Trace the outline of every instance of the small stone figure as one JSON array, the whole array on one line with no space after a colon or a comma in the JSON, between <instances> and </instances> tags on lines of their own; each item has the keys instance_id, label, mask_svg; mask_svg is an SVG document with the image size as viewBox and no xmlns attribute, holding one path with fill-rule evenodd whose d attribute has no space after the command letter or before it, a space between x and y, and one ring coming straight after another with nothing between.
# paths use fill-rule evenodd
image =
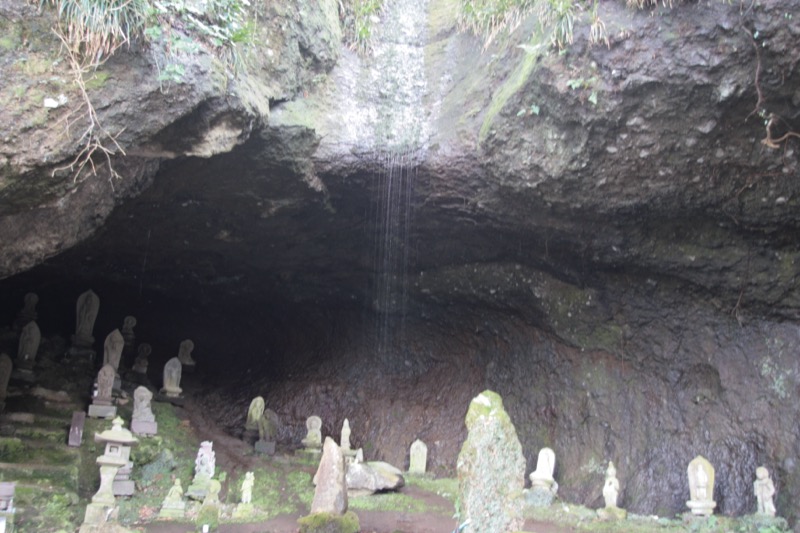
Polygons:
<instances>
[{"instance_id":1,"label":"small stone figure","mask_svg":"<svg viewBox=\"0 0 800 533\"><path fill-rule=\"evenodd\" d=\"M221 490L221 484L218 480L211 479L208 484L208 489L202 503L195 522L198 527L208 526L216 530L219 520L221 509L221 504L219 498L219 493Z\"/></svg>"},{"instance_id":2,"label":"small stone figure","mask_svg":"<svg viewBox=\"0 0 800 533\"><path fill-rule=\"evenodd\" d=\"M143 343L139 345L137 352L137 356L134 362L133 371L142 374L146 375L148 367L148 358L152 351L152 347L147 343Z\"/></svg>"},{"instance_id":3,"label":"small stone figure","mask_svg":"<svg viewBox=\"0 0 800 533\"><path fill-rule=\"evenodd\" d=\"M95 418L112 418L116 416L116 406L112 405L112 394L116 373L112 365L107 364L98 372L97 383L97 391L92 403L89 407L88 412L89 416Z\"/></svg>"},{"instance_id":4,"label":"small stone figure","mask_svg":"<svg viewBox=\"0 0 800 533\"><path fill-rule=\"evenodd\" d=\"M254 484L254 472L247 472L241 487L241 504L250 504L252 500L252 492Z\"/></svg>"},{"instance_id":5,"label":"small stone figure","mask_svg":"<svg viewBox=\"0 0 800 533\"><path fill-rule=\"evenodd\" d=\"M307 435L301 442L306 449L316 451L322 449L322 437L321 430L322 422L320 416L312 415L306 420Z\"/></svg>"},{"instance_id":6,"label":"small stone figure","mask_svg":"<svg viewBox=\"0 0 800 533\"><path fill-rule=\"evenodd\" d=\"M689 478L690 494L690 500L687 504L693 514L703 516L708 516L713 514L713 510L716 506L716 502L713 501L714 481L715 474L713 466L703 456L698 456L690 462L687 472Z\"/></svg>"},{"instance_id":7,"label":"small stone figure","mask_svg":"<svg viewBox=\"0 0 800 533\"><path fill-rule=\"evenodd\" d=\"M203 441L199 448L195 463L195 474L191 484L188 488L186 495L193 499L201 501L205 499L209 489L209 484L215 472L215 453L213 450L213 442L209 441Z\"/></svg>"},{"instance_id":8,"label":"small stone figure","mask_svg":"<svg viewBox=\"0 0 800 533\"><path fill-rule=\"evenodd\" d=\"M79 296L76 305L76 331L72 338L72 346L79 349L91 349L94 342L94 338L92 334L94 325L99 309L100 301L98 296L93 291L89 290Z\"/></svg>"},{"instance_id":9,"label":"small stone figure","mask_svg":"<svg viewBox=\"0 0 800 533\"><path fill-rule=\"evenodd\" d=\"M157 423L151 408L151 403L153 395L147 387L139 386L134 390L134 404L131 427L132 433L140 435L155 435L157 432Z\"/></svg>"},{"instance_id":10,"label":"small stone figure","mask_svg":"<svg viewBox=\"0 0 800 533\"><path fill-rule=\"evenodd\" d=\"M23 327L21 332L18 346L17 363L17 368L21 370L32 370L34 366L41 339L40 329L35 321L32 321Z\"/></svg>"},{"instance_id":11,"label":"small stone figure","mask_svg":"<svg viewBox=\"0 0 800 533\"><path fill-rule=\"evenodd\" d=\"M104 344L104 355L103 364L111 364L118 376L121 358L124 345L124 339L121 333L117 328L107 335Z\"/></svg>"},{"instance_id":12,"label":"small stone figure","mask_svg":"<svg viewBox=\"0 0 800 533\"><path fill-rule=\"evenodd\" d=\"M183 390L179 387L180 383L182 370L182 365L180 361L176 356L168 361L165 365L163 373L163 387L161 391L164 394L169 398L179 398Z\"/></svg>"},{"instance_id":13,"label":"small stone figure","mask_svg":"<svg viewBox=\"0 0 800 533\"><path fill-rule=\"evenodd\" d=\"M774 484L766 467L761 466L756 469L756 479L754 483L754 490L757 501L757 514L771 517L775 517L776 513L776 509L773 502L773 498L776 492Z\"/></svg>"},{"instance_id":14,"label":"small stone figure","mask_svg":"<svg viewBox=\"0 0 800 533\"><path fill-rule=\"evenodd\" d=\"M259 427L259 421L264 413L265 403L263 396L256 396L251 402L249 406L246 419L245 428L242 439L250 444L254 444L258 437Z\"/></svg>"},{"instance_id":15,"label":"small stone figure","mask_svg":"<svg viewBox=\"0 0 800 533\"><path fill-rule=\"evenodd\" d=\"M163 502L161 509L158 515L160 519L183 519L185 512L185 503L182 498L183 496L183 489L181 485L181 481L178 477L174 482Z\"/></svg>"},{"instance_id":16,"label":"small stone figure","mask_svg":"<svg viewBox=\"0 0 800 533\"><path fill-rule=\"evenodd\" d=\"M350 440L351 430L349 420L345 417L343 424L341 432L340 447L346 456L351 450L351 444Z\"/></svg>"},{"instance_id":17,"label":"small stone figure","mask_svg":"<svg viewBox=\"0 0 800 533\"><path fill-rule=\"evenodd\" d=\"M549 448L542 448L538 454L536 470L529 475L531 483L531 488L526 494L526 500L529 505L536 507L548 507L552 502L558 490L558 485L553 476L556 460L554 451Z\"/></svg>"},{"instance_id":18,"label":"small stone figure","mask_svg":"<svg viewBox=\"0 0 800 533\"><path fill-rule=\"evenodd\" d=\"M26 294L24 297L24 303L22 308L18 313L14 323L14 328L17 332L30 322L38 319L38 314L36 310L36 305L38 304L39 298L37 294L31 292Z\"/></svg>"},{"instance_id":19,"label":"small stone figure","mask_svg":"<svg viewBox=\"0 0 800 533\"><path fill-rule=\"evenodd\" d=\"M423 474L426 472L428 448L426 444L417 438L412 444L410 448L409 461L409 473L416 474Z\"/></svg>"},{"instance_id":20,"label":"small stone figure","mask_svg":"<svg viewBox=\"0 0 800 533\"><path fill-rule=\"evenodd\" d=\"M613 462L609 461L608 467L606 471L606 478L602 492L605 503L605 508L597 511L599 517L604 520L620 519L624 519L628 513L624 510L619 508L617 504L620 487L619 482L616 476L616 469Z\"/></svg>"},{"instance_id":21,"label":"small stone figure","mask_svg":"<svg viewBox=\"0 0 800 533\"><path fill-rule=\"evenodd\" d=\"M191 355L193 350L195 346L192 340L186 339L180 343L179 353L178 358L183 365L193 367L197 364Z\"/></svg>"}]
</instances>

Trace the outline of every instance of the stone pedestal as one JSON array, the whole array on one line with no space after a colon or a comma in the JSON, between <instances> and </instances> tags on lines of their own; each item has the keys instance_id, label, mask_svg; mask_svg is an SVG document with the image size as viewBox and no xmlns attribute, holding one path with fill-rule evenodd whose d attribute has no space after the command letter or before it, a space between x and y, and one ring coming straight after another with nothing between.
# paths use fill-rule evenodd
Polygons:
<instances>
[{"instance_id":1,"label":"stone pedestal","mask_svg":"<svg viewBox=\"0 0 800 533\"><path fill-rule=\"evenodd\" d=\"M255 444L255 450L257 453L269 455L274 455L276 447L276 443L274 441L270 441L258 440Z\"/></svg>"},{"instance_id":2,"label":"stone pedestal","mask_svg":"<svg viewBox=\"0 0 800 533\"><path fill-rule=\"evenodd\" d=\"M252 518L254 513L254 508L252 503L241 503L236 505L233 512L233 518L240 520L246 520Z\"/></svg>"},{"instance_id":3,"label":"stone pedestal","mask_svg":"<svg viewBox=\"0 0 800 533\"><path fill-rule=\"evenodd\" d=\"M159 512L158 517L160 519L177 520L181 520L185 518L185 510L186 504L183 500L178 502L165 502Z\"/></svg>"},{"instance_id":4,"label":"stone pedestal","mask_svg":"<svg viewBox=\"0 0 800 533\"><path fill-rule=\"evenodd\" d=\"M116 406L110 405L104 405L90 404L88 411L88 416L94 418L100 418L113 419L115 416L116 418L117 410Z\"/></svg>"},{"instance_id":5,"label":"stone pedestal","mask_svg":"<svg viewBox=\"0 0 800 533\"><path fill-rule=\"evenodd\" d=\"M133 463L129 461L126 465L118 470L113 482L112 489L115 496L132 496L135 491L135 483L130 478L131 473L132 471Z\"/></svg>"},{"instance_id":6,"label":"stone pedestal","mask_svg":"<svg viewBox=\"0 0 800 533\"><path fill-rule=\"evenodd\" d=\"M157 434L157 422L149 421L133 420L131 424L131 429L134 434L141 435L149 436Z\"/></svg>"}]
</instances>

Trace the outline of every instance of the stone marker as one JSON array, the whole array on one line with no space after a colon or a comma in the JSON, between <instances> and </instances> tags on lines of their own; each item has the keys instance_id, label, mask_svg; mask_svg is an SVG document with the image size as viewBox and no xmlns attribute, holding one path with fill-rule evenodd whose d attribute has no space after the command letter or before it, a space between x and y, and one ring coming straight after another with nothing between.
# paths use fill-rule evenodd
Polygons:
<instances>
[{"instance_id":1,"label":"stone marker","mask_svg":"<svg viewBox=\"0 0 800 533\"><path fill-rule=\"evenodd\" d=\"M215 472L215 453L213 450L213 442L209 441L203 441L199 448L195 463L195 473L192 482L188 488L186 494L190 498L201 501L204 500L208 492L210 484Z\"/></svg>"},{"instance_id":2,"label":"stone marker","mask_svg":"<svg viewBox=\"0 0 800 533\"><path fill-rule=\"evenodd\" d=\"M265 402L263 396L256 396L251 402L248 409L243 436L243 440L253 445L259 436L259 422L263 414L265 407Z\"/></svg>"},{"instance_id":3,"label":"stone marker","mask_svg":"<svg viewBox=\"0 0 800 533\"><path fill-rule=\"evenodd\" d=\"M459 500L461 504L459 522L470 521L468 532L493 533L504 533L521 530L523 522L522 490L524 486L525 462L521 446L514 427L503 406L502 399L496 392L486 390L471 401L465 420L468 431L468 436L462 447L457 460L459 487Z\"/></svg>"},{"instance_id":4,"label":"stone marker","mask_svg":"<svg viewBox=\"0 0 800 533\"><path fill-rule=\"evenodd\" d=\"M68 440L68 446L75 447L80 447L82 443L82 439L85 423L86 413L82 411L76 411L72 413L72 418Z\"/></svg>"},{"instance_id":5,"label":"stone marker","mask_svg":"<svg viewBox=\"0 0 800 533\"><path fill-rule=\"evenodd\" d=\"M124 345L124 339L121 333L117 328L107 335L104 344L104 350L103 365L110 364L118 375L121 358Z\"/></svg>"},{"instance_id":6,"label":"stone marker","mask_svg":"<svg viewBox=\"0 0 800 533\"><path fill-rule=\"evenodd\" d=\"M182 364L187 370L191 372L196 366L196 362L191 355L194 348L195 347L193 341L188 338L180 343L178 358Z\"/></svg>"},{"instance_id":7,"label":"stone marker","mask_svg":"<svg viewBox=\"0 0 800 533\"><path fill-rule=\"evenodd\" d=\"M76 333L71 337L72 347L71 353L75 355L85 354L93 356L92 346L94 342L93 331L94 325L99 309L100 301L98 296L93 291L89 290L79 296L76 305Z\"/></svg>"},{"instance_id":8,"label":"stone marker","mask_svg":"<svg viewBox=\"0 0 800 533\"><path fill-rule=\"evenodd\" d=\"M409 455L409 473L414 474L424 474L426 471L428 447L422 440L417 439L411 444Z\"/></svg>"},{"instance_id":9,"label":"stone marker","mask_svg":"<svg viewBox=\"0 0 800 533\"><path fill-rule=\"evenodd\" d=\"M121 330L121 334L124 340L123 354L128 362L129 362L135 351L135 334L133 329L137 324L137 319L133 316L126 316L123 321L123 325Z\"/></svg>"},{"instance_id":10,"label":"stone marker","mask_svg":"<svg viewBox=\"0 0 800 533\"><path fill-rule=\"evenodd\" d=\"M766 467L761 466L756 469L756 479L754 483L754 491L757 501L757 509L756 514L772 517L776 516L776 509L773 500L776 492L774 484Z\"/></svg>"},{"instance_id":11,"label":"stone marker","mask_svg":"<svg viewBox=\"0 0 800 533\"><path fill-rule=\"evenodd\" d=\"M277 413L269 409L265 409L262 414L258 422L259 439L255 444L255 450L259 453L273 455L275 451L278 427L280 423Z\"/></svg>"},{"instance_id":12,"label":"stone marker","mask_svg":"<svg viewBox=\"0 0 800 533\"><path fill-rule=\"evenodd\" d=\"M132 417L131 429L134 434L141 435L153 435L157 434L157 423L151 408L151 403L153 394L147 387L139 386L134 390L134 405Z\"/></svg>"},{"instance_id":13,"label":"stone marker","mask_svg":"<svg viewBox=\"0 0 800 533\"><path fill-rule=\"evenodd\" d=\"M169 398L179 398L183 390L179 387L180 383L182 370L182 365L180 361L176 356L166 363L163 372L163 387L161 391L164 394Z\"/></svg>"},{"instance_id":14,"label":"stone marker","mask_svg":"<svg viewBox=\"0 0 800 533\"><path fill-rule=\"evenodd\" d=\"M3 353L0 356L0 413L5 409L5 400L7 396L7 389L13 368L13 364L11 358L7 354Z\"/></svg>"},{"instance_id":15,"label":"stone marker","mask_svg":"<svg viewBox=\"0 0 800 533\"><path fill-rule=\"evenodd\" d=\"M41 340L41 333L36 321L32 321L23 327L21 332L18 346L17 363L17 370L30 371L34 368L37 355Z\"/></svg>"},{"instance_id":16,"label":"stone marker","mask_svg":"<svg viewBox=\"0 0 800 533\"><path fill-rule=\"evenodd\" d=\"M709 461L702 456L698 456L690 462L687 471L689 479L690 493L690 499L687 504L693 514L703 516L708 516L713 514L713 510L716 506L713 496L715 480L715 472L713 467Z\"/></svg>"},{"instance_id":17,"label":"stone marker","mask_svg":"<svg viewBox=\"0 0 800 533\"><path fill-rule=\"evenodd\" d=\"M116 406L112 405L112 394L116 372L111 364L107 364L98 372L97 383L97 391L92 403L89 407L88 412L88 416L95 418L112 418L116 416Z\"/></svg>"},{"instance_id":18,"label":"stone marker","mask_svg":"<svg viewBox=\"0 0 800 533\"><path fill-rule=\"evenodd\" d=\"M345 417L343 424L341 432L340 445L342 451L346 456L351 450L351 444L350 440L351 430L349 420Z\"/></svg>"},{"instance_id":19,"label":"stone marker","mask_svg":"<svg viewBox=\"0 0 800 533\"><path fill-rule=\"evenodd\" d=\"M320 416L313 415L308 417L306 422L307 434L305 438L301 441L304 447L309 450L317 451L322 448L322 437L321 430L322 422Z\"/></svg>"},{"instance_id":20,"label":"stone marker","mask_svg":"<svg viewBox=\"0 0 800 533\"><path fill-rule=\"evenodd\" d=\"M555 481L553 476L555 465L555 454L553 450L549 448L542 448L538 454L536 470L530 474L531 489L525 493L525 499L527 504L535 507L549 507L557 493L558 485Z\"/></svg>"},{"instance_id":21,"label":"stone marker","mask_svg":"<svg viewBox=\"0 0 800 533\"><path fill-rule=\"evenodd\" d=\"M30 322L38 320L38 314L36 310L36 306L40 300L36 293L31 292L24 295L24 303L22 308L17 315L14 324L14 328L17 332Z\"/></svg>"},{"instance_id":22,"label":"stone marker","mask_svg":"<svg viewBox=\"0 0 800 533\"><path fill-rule=\"evenodd\" d=\"M151 345L147 343L143 343L139 345L137 352L137 356L134 362L133 371L142 374L146 375L149 363L148 358L152 351Z\"/></svg>"},{"instance_id":23,"label":"stone marker","mask_svg":"<svg viewBox=\"0 0 800 533\"><path fill-rule=\"evenodd\" d=\"M185 515L185 509L186 505L182 498L183 496L183 489L181 485L181 480L177 478L164 499L158 515L159 519L183 519Z\"/></svg>"},{"instance_id":24,"label":"stone marker","mask_svg":"<svg viewBox=\"0 0 800 533\"><path fill-rule=\"evenodd\" d=\"M322 457L315 477L316 487L311 507L311 514L320 513L330 513L338 515L342 515L347 511L348 503L346 484L346 475L344 457L341 449L331 437L326 437L323 447Z\"/></svg>"},{"instance_id":25,"label":"stone marker","mask_svg":"<svg viewBox=\"0 0 800 533\"><path fill-rule=\"evenodd\" d=\"M616 477L616 468L610 460L606 472L606 478L602 492L606 508L598 509L597 513L599 518L603 520L620 520L626 518L627 513L624 509L620 509L617 504L620 487L619 481Z\"/></svg>"}]
</instances>

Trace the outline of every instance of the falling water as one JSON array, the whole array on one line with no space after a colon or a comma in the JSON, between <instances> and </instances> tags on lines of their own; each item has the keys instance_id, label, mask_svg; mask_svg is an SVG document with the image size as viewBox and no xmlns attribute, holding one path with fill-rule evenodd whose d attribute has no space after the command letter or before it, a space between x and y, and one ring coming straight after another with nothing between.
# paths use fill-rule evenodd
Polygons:
<instances>
[{"instance_id":1,"label":"falling water","mask_svg":"<svg viewBox=\"0 0 800 533\"><path fill-rule=\"evenodd\" d=\"M424 34L427 2L418 0L387 0L381 15L381 22L376 32L368 81L375 110L373 125L376 151L382 154L381 171L375 176L374 219L374 240L373 244L375 281L373 286L374 308L378 314L377 338L377 352L385 363L396 359L390 352L405 342L405 326L408 297L408 272L410 261L414 190L417 163L421 157L428 135L424 101L426 86L424 64Z\"/></svg>"}]
</instances>

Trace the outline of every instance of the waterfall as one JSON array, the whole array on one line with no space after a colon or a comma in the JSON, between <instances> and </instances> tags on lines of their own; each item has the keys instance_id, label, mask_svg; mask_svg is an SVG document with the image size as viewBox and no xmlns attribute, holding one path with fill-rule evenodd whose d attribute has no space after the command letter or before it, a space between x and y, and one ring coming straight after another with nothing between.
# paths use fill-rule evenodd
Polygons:
<instances>
[{"instance_id":1,"label":"waterfall","mask_svg":"<svg viewBox=\"0 0 800 533\"><path fill-rule=\"evenodd\" d=\"M374 260L373 307L378 314L376 338L378 355L383 362L395 360L390 352L405 342L405 325L408 296L408 270L410 262L414 190L417 163L423 154L429 134L424 102L426 91L424 52L427 0L386 0L379 24L375 32L368 80L374 112L372 124L376 152L381 154L381 171L375 176L372 226L374 230L373 250Z\"/></svg>"}]
</instances>

